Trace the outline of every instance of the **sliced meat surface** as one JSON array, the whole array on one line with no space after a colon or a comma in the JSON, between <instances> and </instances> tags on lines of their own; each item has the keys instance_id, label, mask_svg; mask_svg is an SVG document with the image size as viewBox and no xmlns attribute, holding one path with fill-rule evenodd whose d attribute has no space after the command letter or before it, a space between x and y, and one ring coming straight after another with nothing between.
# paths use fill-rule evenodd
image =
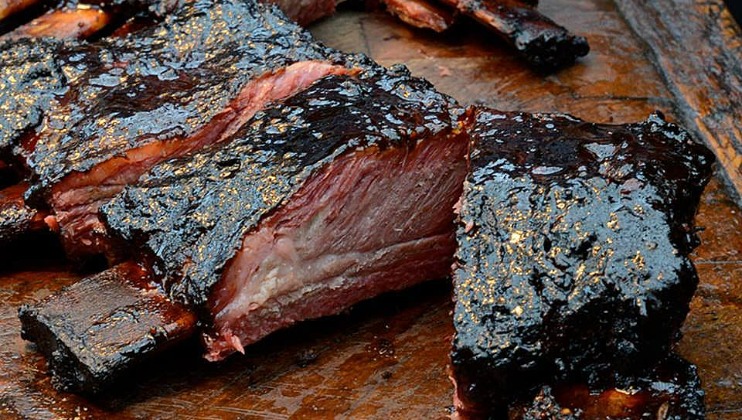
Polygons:
<instances>
[{"instance_id":1,"label":"sliced meat surface","mask_svg":"<svg viewBox=\"0 0 742 420\"><path fill-rule=\"evenodd\" d=\"M114 261L119 259L120 245L111 242L97 215L98 207L158 162L191 152L226 139L255 112L267 104L287 97L329 74L350 74L354 73L352 59L340 62L340 55L311 41L310 36L274 9L253 3L226 0L196 3L180 9L161 24L123 39L110 39L90 46L89 50L104 54L103 60L94 59L92 54L82 56L96 63L81 62L82 73L66 83L67 89L44 114L43 120L32 134L24 136L16 149L32 173L33 188L29 203L48 203L56 215L66 250L74 258L103 253Z\"/></svg>"},{"instance_id":2,"label":"sliced meat surface","mask_svg":"<svg viewBox=\"0 0 742 420\"><path fill-rule=\"evenodd\" d=\"M430 29L436 32L442 32L449 28L454 22L454 16L450 11L436 4L423 0L384 0L383 2L386 6L388 11L404 22L412 26L426 29Z\"/></svg>"},{"instance_id":3,"label":"sliced meat surface","mask_svg":"<svg viewBox=\"0 0 742 420\"><path fill-rule=\"evenodd\" d=\"M693 223L701 192L711 176L712 153L693 141L686 132L655 114L645 122L623 126L591 124L568 116L506 113L479 108L472 132L471 172L465 184L458 231L457 267L454 272L455 302L454 324L456 332L451 356L459 409L489 411L551 378L563 380L577 378L593 382L613 371L624 372L642 368L664 356L677 338L699 278L688 255L698 243Z\"/></svg>"},{"instance_id":4,"label":"sliced meat surface","mask_svg":"<svg viewBox=\"0 0 742 420\"><path fill-rule=\"evenodd\" d=\"M142 245L144 258L151 260L164 277L164 285L173 298L201 309L205 312L207 358L218 360L274 331L305 319L338 313L358 301L448 274L454 249L452 221L454 205L459 196L466 169L465 156L469 143L449 100L400 69L390 73L377 68L378 75L368 71L357 78L334 76L325 78L276 107L261 111L223 148L176 161L164 162L102 209L107 224L127 241Z\"/></svg>"}]
</instances>

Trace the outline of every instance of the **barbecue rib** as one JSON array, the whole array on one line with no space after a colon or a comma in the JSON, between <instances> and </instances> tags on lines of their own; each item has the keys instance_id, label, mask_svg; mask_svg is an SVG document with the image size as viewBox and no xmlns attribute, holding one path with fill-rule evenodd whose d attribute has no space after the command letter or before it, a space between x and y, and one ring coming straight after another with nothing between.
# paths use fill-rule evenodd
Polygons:
<instances>
[{"instance_id":1,"label":"barbecue rib","mask_svg":"<svg viewBox=\"0 0 742 420\"><path fill-rule=\"evenodd\" d=\"M440 0L445 4L472 18L486 27L492 30L512 47L530 64L536 68L545 71L552 71L573 64L577 58L587 55L589 51L589 45L584 37L576 36L537 11L535 6L518 0Z\"/></svg>"},{"instance_id":2,"label":"barbecue rib","mask_svg":"<svg viewBox=\"0 0 742 420\"><path fill-rule=\"evenodd\" d=\"M20 309L19 314L23 327L22 336L35 342L41 352L47 356L48 364L57 388L76 392L95 393L130 371L132 367L190 337L196 329L196 319L194 314L181 306L170 302L149 285L149 273L133 263L124 263L96 275L84 279L34 305L25 305Z\"/></svg>"},{"instance_id":3,"label":"barbecue rib","mask_svg":"<svg viewBox=\"0 0 742 420\"><path fill-rule=\"evenodd\" d=\"M209 357L216 360L278 329L303 319L336 313L360 300L425 280L447 276L453 252L453 204L458 199L466 168L467 138L458 120L463 112L448 99L401 69L389 71L360 56L344 56L312 43L309 37L271 10L254 6L241 6L241 20L258 20L252 27L269 28L251 33L248 43L264 56L289 63L253 85L272 92L288 90L282 103L257 102L265 108L244 125L257 108L239 116L219 114L198 131L223 137L224 145L157 165L139 181L103 209L108 223L128 243L142 246L141 261L152 262L158 279L171 296L201 313L203 323L208 326ZM59 221L64 221L63 195L54 195L56 188L104 195L101 204L141 175L129 177L136 155L115 166L99 157L132 150L109 134L110 141L87 144L70 137L43 149L51 164L38 165L42 142L26 147L42 193L50 189ZM57 383L71 389L94 392L144 357L159 351L158 346L142 349L135 358L104 364L105 370L83 376L67 366L90 366L83 359L93 350L82 345L50 357ZM39 342L59 342L59 330L38 314L49 313L49 305L74 299L74 289L21 311L26 338ZM339 74L319 79L302 93L276 75L298 65L296 73L306 75L306 68L330 69ZM86 122L105 117L107 109L121 110L122 105L108 103ZM67 341L86 344L84 323ZM272 26L291 29L293 38L273 37ZM255 69L244 65L241 75L227 74L222 79L246 78ZM192 105L202 107L189 112L204 119L202 95ZM114 310L108 305L101 305L99 319ZM74 121L77 133L96 132L96 125L87 131ZM126 335L122 347L142 339ZM100 191L99 185L113 185L115 192ZM100 182L113 172L117 182ZM92 153L74 155L80 147ZM263 246L265 252L253 253L249 250ZM271 282L279 272L284 281ZM303 264L311 264L312 270L304 271ZM255 287L264 289L253 296Z\"/></svg>"},{"instance_id":4,"label":"barbecue rib","mask_svg":"<svg viewBox=\"0 0 742 420\"><path fill-rule=\"evenodd\" d=\"M101 253L116 261L120 247L111 242L97 215L98 207L158 162L186 154L227 138L257 111L269 103L291 95L328 74L353 74L352 58L339 63L340 55L312 42L308 34L271 9L250 2L224 1L211 6L204 2L180 9L161 24L124 39L105 40L90 46L72 44L65 53L69 62L43 61L44 71L62 66L57 82L66 88L63 95L49 95L48 89L36 95L51 102L41 112L27 115L24 130L12 140L21 144L13 149L32 173L31 204L48 203L54 212L67 253L74 258ZM75 63L76 79L68 80L71 62Z\"/></svg>"},{"instance_id":5,"label":"barbecue rib","mask_svg":"<svg viewBox=\"0 0 742 420\"><path fill-rule=\"evenodd\" d=\"M459 112L450 111L451 102L422 81L410 77L403 69L390 72L369 65L359 77L335 76L325 78L279 105L262 111L221 148L162 163L102 209L108 224L132 244L143 247L141 261L151 261L162 285L174 300L182 301L202 315L209 360L218 360L274 331L298 321L337 313L360 300L448 274L453 253L453 206L460 195L466 168L467 137L458 125ZM120 357L96 353L95 342L86 336L108 314L126 310L113 299L102 304L89 303L84 320L58 312L59 303L78 300L78 289L65 290L46 300L20 310L25 338L42 344L57 384L72 391L97 392L143 359L161 351L168 339ZM147 340L142 332L110 337L106 348L129 347ZM55 318L77 327L59 329ZM59 343L63 342L65 351L49 354Z\"/></svg>"},{"instance_id":6,"label":"barbecue rib","mask_svg":"<svg viewBox=\"0 0 742 420\"><path fill-rule=\"evenodd\" d=\"M598 380L605 371L639 369L663 356L677 339L698 279L688 255L698 242L692 223L701 193L710 176L713 156L708 149L691 141L688 134L656 114L643 123L621 126L590 124L568 116L511 114L479 109L472 132L471 173L465 185L458 232L458 266L454 273L456 307L454 316L455 334L451 356L459 409L472 411L487 410L537 385L545 378Z\"/></svg>"},{"instance_id":7,"label":"barbecue rib","mask_svg":"<svg viewBox=\"0 0 742 420\"><path fill-rule=\"evenodd\" d=\"M276 107L261 112L223 148L157 166L135 186L131 187L102 209L108 225L128 241L143 245L145 258L153 258L173 299L208 309L210 329L206 337L210 360L218 359L296 321L337 313L362 299L447 275L453 254L452 209L459 195L465 172L466 137L449 111L450 101L402 70L393 73L371 68L357 80L345 77L327 77Z\"/></svg>"},{"instance_id":8,"label":"barbecue rib","mask_svg":"<svg viewBox=\"0 0 742 420\"><path fill-rule=\"evenodd\" d=\"M103 251L113 259L126 244L135 263L126 262L20 311L24 338L37 342L61 388L96 393L143 359L193 334L197 313L209 360L219 360L277 330L306 319L335 314L361 300L449 274L456 245L452 210L467 186L461 206L460 268L455 272L457 305L452 363L464 409L475 410L539 386L543 374L570 379L577 369L591 375L637 356L658 359L675 337L696 284L695 271L686 256L695 243L692 227L693 208L674 213L678 201L696 202L709 173L710 155L656 115L641 125L600 127L561 116L533 116L480 109L468 112L401 68L385 70L364 57L343 55L313 42L310 36L271 8L237 0L191 3L157 26L128 36L89 44L43 40L24 41L19 45L34 54L27 64L14 55L12 89L33 88L2 106L33 111L18 115L2 130L4 150L23 162L34 178L32 198L50 204L57 216L46 221L59 224L71 255ZM629 274L592 283L608 259ZM104 295L73 314L83 293ZM532 284L518 270L540 270L550 268ZM510 201L515 183L531 201ZM530 214L531 218L498 220L502 215ZM474 170L465 184L469 151ZM518 252L522 243L546 247ZM568 222L580 228L550 232ZM505 275L494 284L486 270ZM527 306L535 296L544 307ZM512 355L509 347L498 340L519 345ZM479 149L470 152L472 138Z\"/></svg>"}]
</instances>

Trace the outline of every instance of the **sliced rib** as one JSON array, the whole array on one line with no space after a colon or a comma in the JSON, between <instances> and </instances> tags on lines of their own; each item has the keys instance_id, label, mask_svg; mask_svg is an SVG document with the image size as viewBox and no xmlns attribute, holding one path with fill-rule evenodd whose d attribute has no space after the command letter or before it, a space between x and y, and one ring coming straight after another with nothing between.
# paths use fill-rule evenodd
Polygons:
<instances>
[{"instance_id":1,"label":"sliced rib","mask_svg":"<svg viewBox=\"0 0 742 420\"><path fill-rule=\"evenodd\" d=\"M699 278L688 254L699 244L692 222L704 187L712 174L713 154L684 131L655 113L644 122L625 125L591 124L566 115L534 115L478 109L472 132L471 172L465 184L458 233L457 268L454 272L455 313L452 365L460 409L485 411L497 408L549 380L594 380L617 373L631 374L663 358L677 339Z\"/></svg>"},{"instance_id":2,"label":"sliced rib","mask_svg":"<svg viewBox=\"0 0 742 420\"><path fill-rule=\"evenodd\" d=\"M574 63L577 58L587 55L589 51L589 45L584 37L574 35L537 11L534 5L518 0L439 0L444 4L453 7L461 13L474 19L486 27L492 30L515 49L526 61L536 68L546 71L552 71Z\"/></svg>"},{"instance_id":3,"label":"sliced rib","mask_svg":"<svg viewBox=\"0 0 742 420\"><path fill-rule=\"evenodd\" d=\"M452 233L453 206L458 198L466 169L465 158L468 143L448 100L422 82L402 73L352 79L338 76L326 78L274 108L263 110L221 150L161 164L102 209L108 225L126 240L142 245L145 259L155 261L156 270L165 274L164 284L172 297L205 310L207 357L216 361L276 330L305 319L334 314L363 299L448 274L454 245Z\"/></svg>"}]
</instances>

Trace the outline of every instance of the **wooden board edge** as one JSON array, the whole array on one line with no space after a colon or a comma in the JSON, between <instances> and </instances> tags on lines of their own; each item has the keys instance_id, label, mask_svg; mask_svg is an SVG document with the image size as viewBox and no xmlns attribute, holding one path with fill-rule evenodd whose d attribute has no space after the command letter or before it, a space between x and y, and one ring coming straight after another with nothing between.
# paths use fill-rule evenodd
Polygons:
<instances>
[{"instance_id":1,"label":"wooden board edge","mask_svg":"<svg viewBox=\"0 0 742 420\"><path fill-rule=\"evenodd\" d=\"M742 31L722 0L695 0L691 2L679 0L615 0L617 7L629 25L645 43L656 66L675 98L677 111L682 123L702 140L716 153L721 173L737 203L742 205Z\"/></svg>"}]
</instances>

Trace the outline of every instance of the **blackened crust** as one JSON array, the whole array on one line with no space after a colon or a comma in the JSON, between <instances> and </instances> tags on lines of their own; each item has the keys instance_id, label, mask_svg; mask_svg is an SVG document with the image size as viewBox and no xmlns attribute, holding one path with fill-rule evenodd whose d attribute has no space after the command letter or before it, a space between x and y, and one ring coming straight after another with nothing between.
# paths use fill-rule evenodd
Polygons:
<instances>
[{"instance_id":1,"label":"blackened crust","mask_svg":"<svg viewBox=\"0 0 742 420\"><path fill-rule=\"evenodd\" d=\"M479 109L472 135L476 145L471 154L472 173L466 183L458 233L460 266L454 273L456 305L454 319L456 329L452 360L459 398L466 407L504 403L547 378L567 379L575 377L597 383L608 370L627 371L643 368L663 355L676 340L699 278L687 254L699 243L692 224L701 193L710 176L713 156L706 148L693 142L686 132L654 114L646 122L621 126L591 124L567 116L515 114Z\"/></svg>"},{"instance_id":2,"label":"blackened crust","mask_svg":"<svg viewBox=\"0 0 742 420\"><path fill-rule=\"evenodd\" d=\"M19 310L23 338L35 342L40 352L46 357L55 387L61 390L85 393L97 393L130 371L132 367L184 340L195 332L196 320L194 314L169 301L155 289L146 287L147 276L139 267L130 263L125 263L80 281L36 303L24 305Z\"/></svg>"},{"instance_id":3,"label":"blackened crust","mask_svg":"<svg viewBox=\"0 0 742 420\"><path fill-rule=\"evenodd\" d=\"M256 228L260 220L287 200L310 176L342 154L353 151L413 147L419 138L454 130L458 119L448 108L453 105L448 98L434 91L427 82L410 77L405 68L391 71L366 64L366 71L357 78L335 76L327 77L278 106L260 112L238 132L229 144L217 151L208 151L157 166L135 186L128 188L101 211L109 227L126 240L142 245L144 255L152 257L167 280L167 288L173 297L198 306L204 303L223 268L239 247L245 234Z\"/></svg>"},{"instance_id":4,"label":"blackened crust","mask_svg":"<svg viewBox=\"0 0 742 420\"><path fill-rule=\"evenodd\" d=\"M312 41L309 34L287 19L274 7L236 0L197 1L170 15L161 24L137 32L129 37L104 40L89 47L96 54L80 55L80 75L75 78L57 107L48 113L47 130L39 134L39 142L25 152L27 162L36 181L34 194L48 194L50 188L66 176L88 170L135 147L167 139L188 137L223 110L247 82L260 75L298 61L317 59L333 60L334 52Z\"/></svg>"}]
</instances>

